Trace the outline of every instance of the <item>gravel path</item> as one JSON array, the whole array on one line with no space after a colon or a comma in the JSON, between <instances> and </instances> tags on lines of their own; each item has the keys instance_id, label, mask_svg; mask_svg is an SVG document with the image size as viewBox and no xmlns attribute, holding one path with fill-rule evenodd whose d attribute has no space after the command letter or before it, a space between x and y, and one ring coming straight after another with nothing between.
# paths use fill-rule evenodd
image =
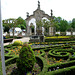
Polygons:
<instances>
[{"instance_id":1,"label":"gravel path","mask_svg":"<svg viewBox=\"0 0 75 75\"><path fill-rule=\"evenodd\" d=\"M24 37L20 39L14 39L11 43L12 43L17 40L21 40L23 42L29 42L30 38L31 37ZM4 46L10 44L10 43L4 43Z\"/></svg>"}]
</instances>

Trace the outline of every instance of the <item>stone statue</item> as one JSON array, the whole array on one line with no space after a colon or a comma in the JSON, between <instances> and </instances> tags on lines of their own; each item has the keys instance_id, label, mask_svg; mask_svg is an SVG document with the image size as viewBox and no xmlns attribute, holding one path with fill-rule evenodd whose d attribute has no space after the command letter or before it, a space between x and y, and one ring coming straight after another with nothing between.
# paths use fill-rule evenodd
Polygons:
<instances>
[{"instance_id":1,"label":"stone statue","mask_svg":"<svg viewBox=\"0 0 75 75\"><path fill-rule=\"evenodd\" d=\"M29 17L29 13L27 11L27 19Z\"/></svg>"},{"instance_id":2,"label":"stone statue","mask_svg":"<svg viewBox=\"0 0 75 75\"><path fill-rule=\"evenodd\" d=\"M51 8L51 18L53 15L53 10Z\"/></svg>"},{"instance_id":3,"label":"stone statue","mask_svg":"<svg viewBox=\"0 0 75 75\"><path fill-rule=\"evenodd\" d=\"M38 0L38 9L40 9L40 2Z\"/></svg>"},{"instance_id":4,"label":"stone statue","mask_svg":"<svg viewBox=\"0 0 75 75\"><path fill-rule=\"evenodd\" d=\"M40 2L38 0L38 4L40 7Z\"/></svg>"}]
</instances>

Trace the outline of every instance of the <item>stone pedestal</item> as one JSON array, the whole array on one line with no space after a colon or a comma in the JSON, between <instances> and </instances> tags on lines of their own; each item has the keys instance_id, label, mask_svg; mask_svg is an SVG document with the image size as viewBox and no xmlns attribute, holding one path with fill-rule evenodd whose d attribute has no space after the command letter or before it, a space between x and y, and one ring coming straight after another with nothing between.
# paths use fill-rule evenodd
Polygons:
<instances>
[{"instance_id":1,"label":"stone pedestal","mask_svg":"<svg viewBox=\"0 0 75 75\"><path fill-rule=\"evenodd\" d=\"M42 35L32 35L31 37L30 35L30 38L29 42L44 42L44 36Z\"/></svg>"},{"instance_id":2,"label":"stone pedestal","mask_svg":"<svg viewBox=\"0 0 75 75\"><path fill-rule=\"evenodd\" d=\"M42 30L36 30L36 35L42 35Z\"/></svg>"}]
</instances>

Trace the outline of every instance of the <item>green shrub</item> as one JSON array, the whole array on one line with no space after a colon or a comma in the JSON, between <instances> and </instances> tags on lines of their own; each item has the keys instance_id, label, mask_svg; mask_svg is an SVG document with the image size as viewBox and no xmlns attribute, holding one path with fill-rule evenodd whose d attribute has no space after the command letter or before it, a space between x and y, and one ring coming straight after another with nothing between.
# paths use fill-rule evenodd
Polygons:
<instances>
[{"instance_id":1,"label":"green shrub","mask_svg":"<svg viewBox=\"0 0 75 75\"><path fill-rule=\"evenodd\" d=\"M5 45L4 48L8 48L12 47L12 44L8 44L10 45Z\"/></svg>"},{"instance_id":2,"label":"green shrub","mask_svg":"<svg viewBox=\"0 0 75 75\"><path fill-rule=\"evenodd\" d=\"M8 49L5 49L4 53L5 51L5 56L9 56L11 53L12 52Z\"/></svg>"},{"instance_id":3,"label":"green shrub","mask_svg":"<svg viewBox=\"0 0 75 75\"><path fill-rule=\"evenodd\" d=\"M7 66L16 62L16 59L19 57L16 56L14 57L13 57L7 60L5 60L5 65Z\"/></svg>"},{"instance_id":4,"label":"green shrub","mask_svg":"<svg viewBox=\"0 0 75 75\"><path fill-rule=\"evenodd\" d=\"M75 66L70 66L72 67L68 67L64 69L65 68L57 70L49 72L47 72L44 74L42 75L75 75Z\"/></svg>"},{"instance_id":5,"label":"green shrub","mask_svg":"<svg viewBox=\"0 0 75 75\"><path fill-rule=\"evenodd\" d=\"M47 38L46 37L45 42L54 42L65 41L74 41L75 39L75 38Z\"/></svg>"},{"instance_id":6,"label":"green shrub","mask_svg":"<svg viewBox=\"0 0 75 75\"><path fill-rule=\"evenodd\" d=\"M35 62L35 57L33 51L30 46L30 44L29 46L26 42L22 47L20 51L19 58L17 60L17 66L21 73L21 74L25 74L25 72L27 72L31 70L32 70L33 66Z\"/></svg>"},{"instance_id":7,"label":"green shrub","mask_svg":"<svg viewBox=\"0 0 75 75\"><path fill-rule=\"evenodd\" d=\"M14 46L18 46L23 45L23 42L19 40L15 41L13 44Z\"/></svg>"},{"instance_id":8,"label":"green shrub","mask_svg":"<svg viewBox=\"0 0 75 75\"><path fill-rule=\"evenodd\" d=\"M54 35L58 37L59 35L60 34L56 34Z\"/></svg>"}]
</instances>

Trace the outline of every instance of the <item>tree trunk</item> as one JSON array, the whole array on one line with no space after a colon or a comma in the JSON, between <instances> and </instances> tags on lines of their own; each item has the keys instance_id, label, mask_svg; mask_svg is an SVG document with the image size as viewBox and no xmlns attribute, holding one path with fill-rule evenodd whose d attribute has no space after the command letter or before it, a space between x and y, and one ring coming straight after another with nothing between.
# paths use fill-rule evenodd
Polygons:
<instances>
[{"instance_id":1,"label":"tree trunk","mask_svg":"<svg viewBox=\"0 0 75 75\"><path fill-rule=\"evenodd\" d=\"M14 37L14 30L15 30L13 26L13 39Z\"/></svg>"},{"instance_id":2,"label":"tree trunk","mask_svg":"<svg viewBox=\"0 0 75 75\"><path fill-rule=\"evenodd\" d=\"M71 27L71 37L73 34L73 30L72 32L73 29Z\"/></svg>"}]
</instances>

